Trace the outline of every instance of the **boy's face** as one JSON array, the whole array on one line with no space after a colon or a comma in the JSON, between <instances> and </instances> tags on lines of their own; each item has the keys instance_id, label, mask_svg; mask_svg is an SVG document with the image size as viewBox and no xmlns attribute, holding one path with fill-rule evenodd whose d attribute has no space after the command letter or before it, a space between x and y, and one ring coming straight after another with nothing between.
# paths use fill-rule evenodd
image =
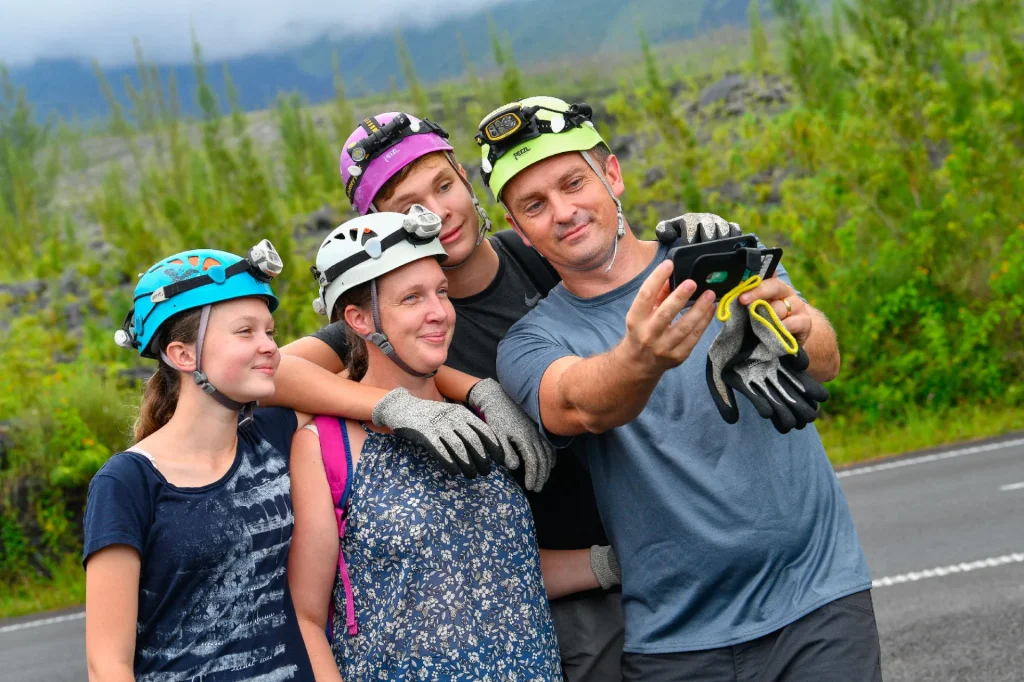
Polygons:
<instances>
[{"instance_id":1,"label":"boy's face","mask_svg":"<svg viewBox=\"0 0 1024 682\"><path fill-rule=\"evenodd\" d=\"M461 167L456 171L443 153L438 152L423 158L406 178L397 184L394 191L388 199L375 202L377 210L404 213L414 204L421 204L442 218L440 240L448 256L444 266L457 266L464 262L474 251L479 230L479 217L476 211L469 191L459 172L465 173Z\"/></svg>"}]
</instances>

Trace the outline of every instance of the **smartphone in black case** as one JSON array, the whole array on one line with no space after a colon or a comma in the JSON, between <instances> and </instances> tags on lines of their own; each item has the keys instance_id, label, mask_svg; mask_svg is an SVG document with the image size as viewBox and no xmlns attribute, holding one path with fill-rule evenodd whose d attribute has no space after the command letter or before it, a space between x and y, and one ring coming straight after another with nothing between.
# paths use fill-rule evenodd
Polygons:
<instances>
[{"instance_id":1,"label":"smartphone in black case","mask_svg":"<svg viewBox=\"0 0 1024 682\"><path fill-rule=\"evenodd\" d=\"M716 301L751 275L763 271L765 278L772 276L782 255L782 249L758 249L756 235L751 234L698 244L673 248L667 256L673 260L672 289L688 279L693 279L698 285L690 300L694 300L707 290L715 291ZM766 265L764 258L770 259Z\"/></svg>"}]
</instances>

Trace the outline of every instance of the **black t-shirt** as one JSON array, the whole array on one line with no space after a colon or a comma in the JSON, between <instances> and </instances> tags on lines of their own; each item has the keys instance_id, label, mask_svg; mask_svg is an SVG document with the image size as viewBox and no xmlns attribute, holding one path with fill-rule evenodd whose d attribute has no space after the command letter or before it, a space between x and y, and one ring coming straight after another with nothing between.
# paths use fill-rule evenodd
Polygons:
<instances>
[{"instance_id":1,"label":"black t-shirt","mask_svg":"<svg viewBox=\"0 0 1024 682\"><path fill-rule=\"evenodd\" d=\"M560 280L554 269L531 248L526 246L513 230L505 230L489 238L499 258L499 269L495 278L487 288L473 296L452 300L456 313L456 326L446 365L480 378L496 378L497 347L511 326L530 311ZM589 472L583 464L584 459L570 448L559 451L557 463L541 493L526 492L534 517L539 547L546 549L586 549L594 545L607 545L608 541L599 517ZM343 359L347 353L343 322L337 322L312 334L326 343ZM523 467L513 473L523 485Z\"/></svg>"},{"instance_id":2,"label":"black t-shirt","mask_svg":"<svg viewBox=\"0 0 1024 682\"><path fill-rule=\"evenodd\" d=\"M137 632L134 672L137 679L161 681L201 679L210 682L240 682L259 679L304 682L314 678L297 621L285 574L293 526L288 463L291 441L297 425L294 411L272 408L256 410L253 421L239 429L237 452L233 466L221 480L200 488L181 488L168 483L144 454L125 452L113 455L90 482L84 525L85 537L84 562L96 551L117 544L134 547L141 556Z\"/></svg>"}]
</instances>

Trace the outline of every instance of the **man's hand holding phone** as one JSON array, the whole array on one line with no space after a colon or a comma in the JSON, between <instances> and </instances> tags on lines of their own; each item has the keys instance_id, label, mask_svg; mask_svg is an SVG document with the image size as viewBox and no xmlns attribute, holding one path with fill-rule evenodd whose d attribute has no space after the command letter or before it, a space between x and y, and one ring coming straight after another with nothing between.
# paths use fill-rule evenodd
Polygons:
<instances>
[{"instance_id":1,"label":"man's hand holding phone","mask_svg":"<svg viewBox=\"0 0 1024 682\"><path fill-rule=\"evenodd\" d=\"M680 316L698 285L690 279L673 288L669 285L673 267L672 260L666 260L657 267L642 285L626 316L626 335L622 343L626 351L639 370L659 375L686 360L713 318L715 309L715 292L705 291L688 310Z\"/></svg>"},{"instance_id":2,"label":"man's hand holding phone","mask_svg":"<svg viewBox=\"0 0 1024 682\"><path fill-rule=\"evenodd\" d=\"M759 299L767 301L788 331L792 334L801 347L805 346L811 334L813 323L813 319L808 306L797 294L793 288L780 279L772 277L764 280L755 288L742 294L739 298L739 303L746 306Z\"/></svg>"}]
</instances>

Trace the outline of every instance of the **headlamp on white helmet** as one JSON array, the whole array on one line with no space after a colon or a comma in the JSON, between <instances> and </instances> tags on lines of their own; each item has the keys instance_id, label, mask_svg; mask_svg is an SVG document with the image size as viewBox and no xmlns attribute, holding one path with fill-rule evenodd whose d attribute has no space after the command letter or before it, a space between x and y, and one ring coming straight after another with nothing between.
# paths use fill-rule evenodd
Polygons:
<instances>
[{"instance_id":1,"label":"headlamp on white helmet","mask_svg":"<svg viewBox=\"0 0 1024 682\"><path fill-rule=\"evenodd\" d=\"M441 229L441 219L423 206L414 204L406 214L385 212L368 214L346 222L331 232L321 245L311 271L320 288L320 295L313 302L314 311L321 315L331 316L337 299L346 291L421 258L435 257L443 261L447 256L438 239Z\"/></svg>"},{"instance_id":2,"label":"headlamp on white helmet","mask_svg":"<svg viewBox=\"0 0 1024 682\"><path fill-rule=\"evenodd\" d=\"M447 256L438 238L441 228L441 218L420 205L413 205L406 214L394 213L374 213L351 220L335 229L325 240L317 253L316 264L310 269L320 286L320 294L312 304L318 314L332 316L339 298L347 291L366 283L370 284L372 316L374 327L372 334L359 334L365 340L374 344L388 357L405 371L415 376L432 376L434 372L425 374L412 368L400 358L382 329L376 286L377 278L422 258L433 257L442 262Z\"/></svg>"}]
</instances>

